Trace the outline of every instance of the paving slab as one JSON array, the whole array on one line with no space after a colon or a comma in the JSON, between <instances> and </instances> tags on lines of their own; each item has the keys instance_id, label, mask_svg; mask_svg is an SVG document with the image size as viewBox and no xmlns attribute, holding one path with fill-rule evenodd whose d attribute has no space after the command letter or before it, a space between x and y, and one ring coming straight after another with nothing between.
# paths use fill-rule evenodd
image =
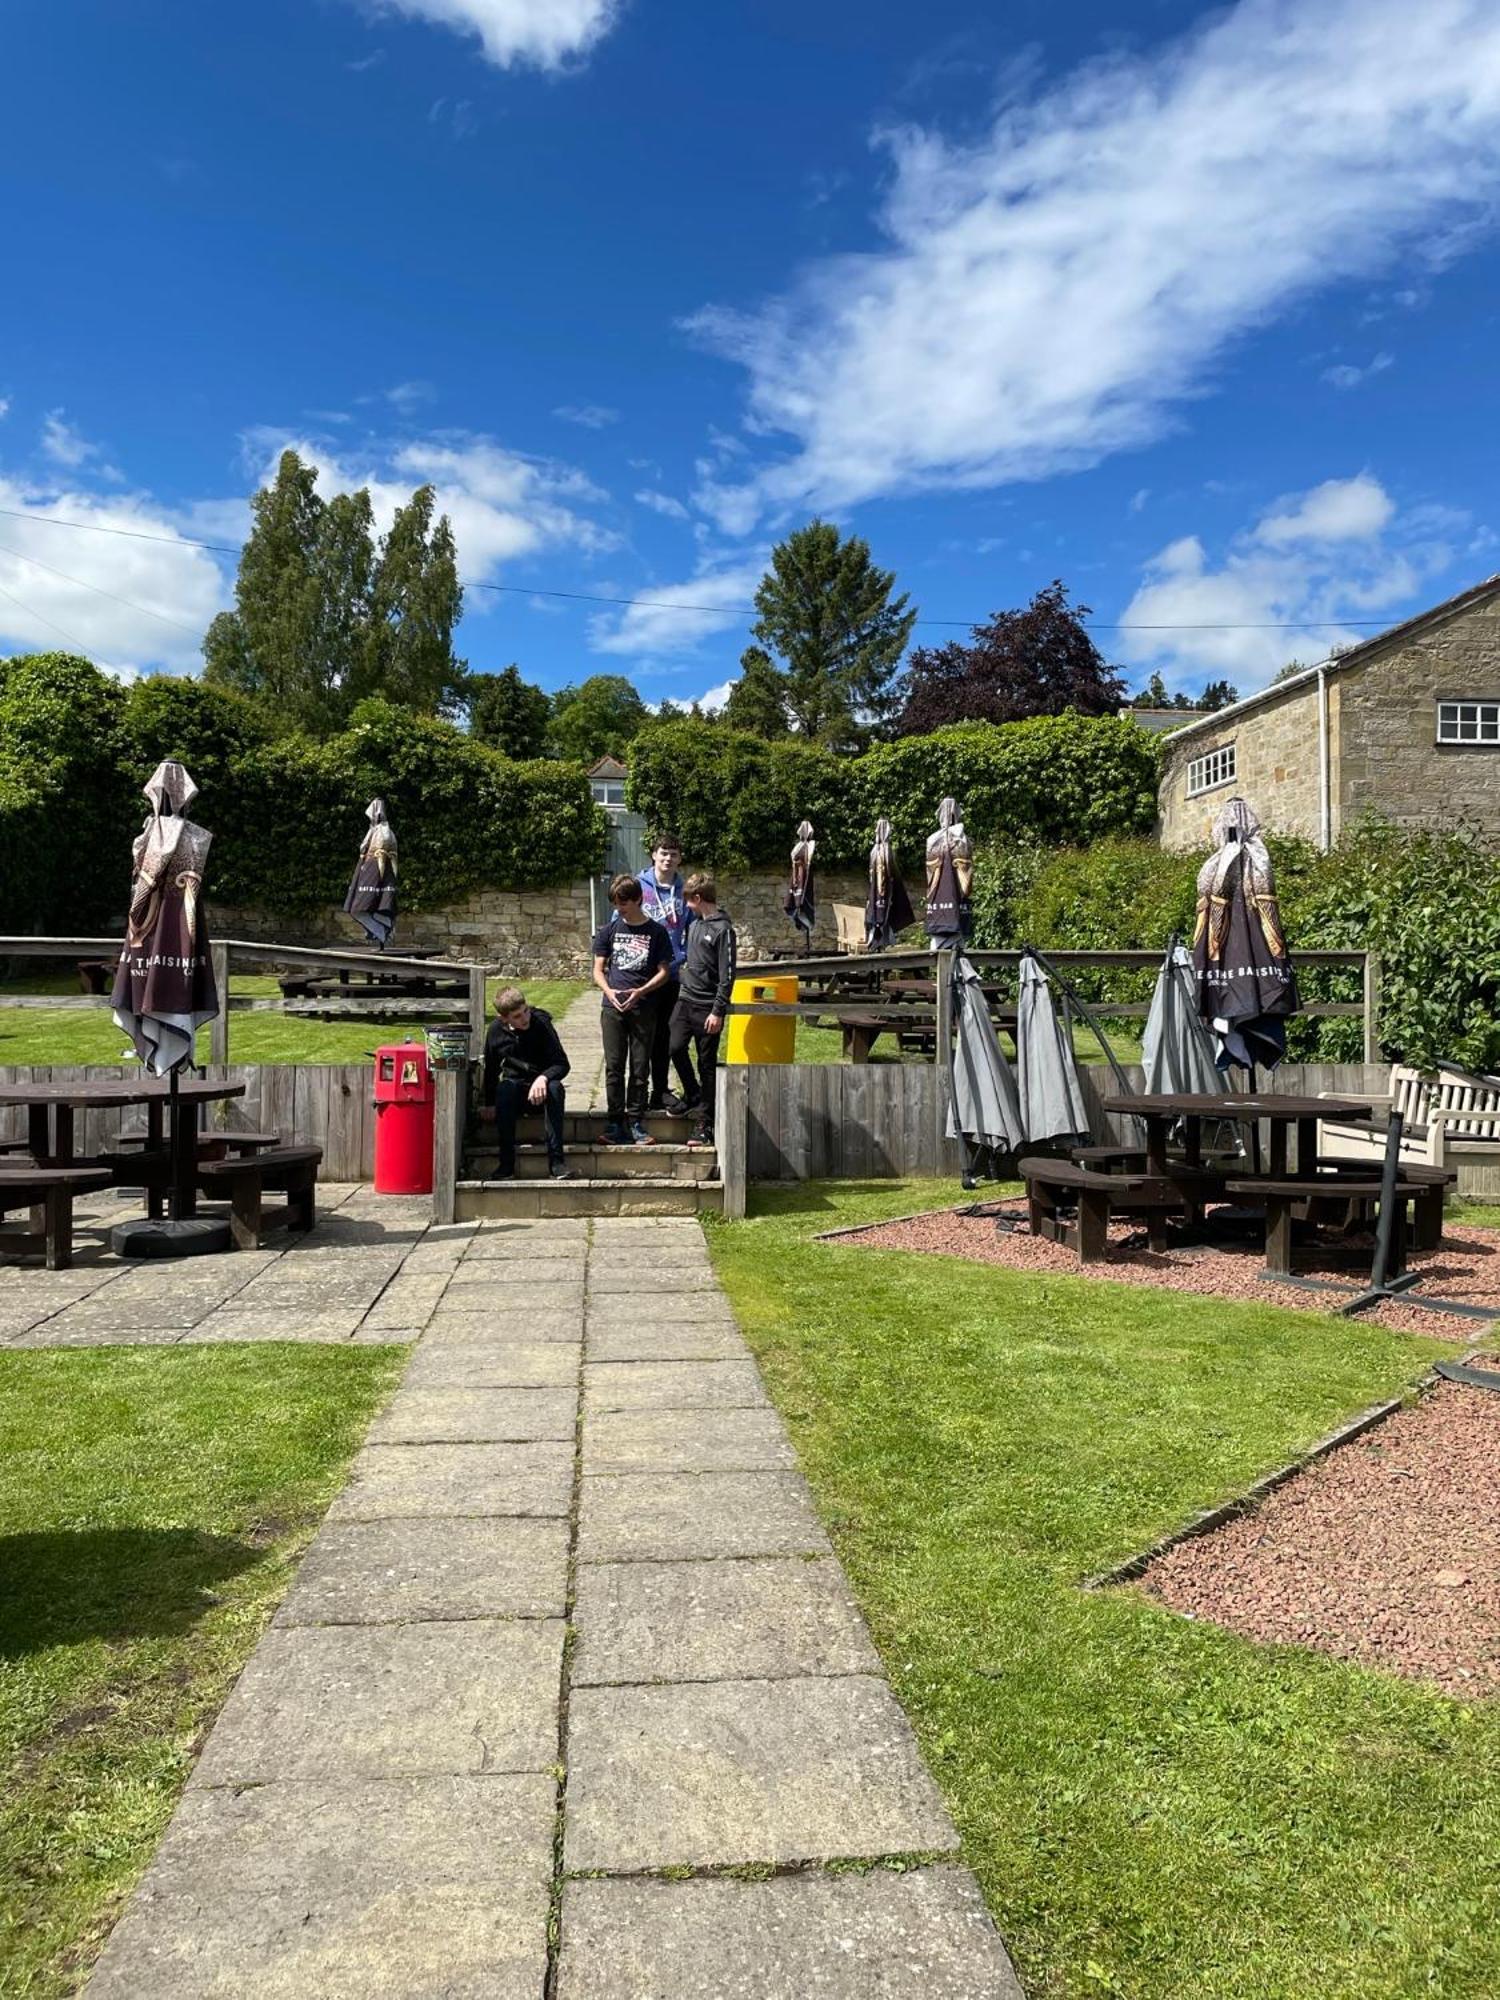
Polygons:
<instances>
[{"instance_id":1,"label":"paving slab","mask_svg":"<svg viewBox=\"0 0 1500 2000\"><path fill-rule=\"evenodd\" d=\"M953 1864L938 1864L901 1873L881 1870L857 1874L803 1873L760 1881L573 1881L565 1887L558 2000L813 2000L1025 2000L971 1872Z\"/></svg>"},{"instance_id":2,"label":"paving slab","mask_svg":"<svg viewBox=\"0 0 1500 2000\"><path fill-rule=\"evenodd\" d=\"M572 1387L576 1384L580 1359L579 1344L560 1341L493 1341L434 1344L424 1340L410 1359L402 1381L403 1389L430 1388Z\"/></svg>"},{"instance_id":3,"label":"paving slab","mask_svg":"<svg viewBox=\"0 0 1500 2000\"><path fill-rule=\"evenodd\" d=\"M225 1341L305 1341L342 1342L352 1335L363 1317L363 1307L301 1308L292 1304L275 1308L251 1309L228 1306L210 1314L191 1330L194 1342Z\"/></svg>"},{"instance_id":4,"label":"paving slab","mask_svg":"<svg viewBox=\"0 0 1500 2000\"><path fill-rule=\"evenodd\" d=\"M665 1867L776 1863L954 1849L959 1843L941 1798L924 1768L909 1726L886 1683L872 1676L575 1689L570 1700L566 1856L569 1869L623 1872Z\"/></svg>"},{"instance_id":5,"label":"paving slab","mask_svg":"<svg viewBox=\"0 0 1500 2000\"><path fill-rule=\"evenodd\" d=\"M406 1779L338 1784L296 1783L187 1792L140 1890L112 1935L88 1988L108 2000L388 2000L443 1995L445 2000L491 2000L502 1994L540 1994L544 1977L555 1790L551 1776L526 1774Z\"/></svg>"},{"instance_id":6,"label":"paving slab","mask_svg":"<svg viewBox=\"0 0 1500 2000\"><path fill-rule=\"evenodd\" d=\"M679 1361L744 1359L745 1343L733 1324L722 1320L681 1324L675 1320L667 1324L599 1324L595 1316L587 1316L586 1354L589 1361Z\"/></svg>"},{"instance_id":7,"label":"paving slab","mask_svg":"<svg viewBox=\"0 0 1500 2000\"><path fill-rule=\"evenodd\" d=\"M488 1620L393 1625L304 1627L266 1631L222 1711L189 1782L192 1787L267 1783L283 1779L344 1779L548 1769L556 1762L562 1620Z\"/></svg>"},{"instance_id":8,"label":"paving slab","mask_svg":"<svg viewBox=\"0 0 1500 2000\"><path fill-rule=\"evenodd\" d=\"M567 1517L570 1505L574 1457L572 1444L542 1442L491 1444L370 1445L354 1459L348 1483L329 1509L329 1520L363 1520L448 1516Z\"/></svg>"},{"instance_id":9,"label":"paving slab","mask_svg":"<svg viewBox=\"0 0 1500 2000\"><path fill-rule=\"evenodd\" d=\"M7 1340L17 1335L24 1334L41 1325L53 1316L53 1308L45 1305L39 1305L32 1308L10 1306L0 1307L0 1341Z\"/></svg>"},{"instance_id":10,"label":"paving slab","mask_svg":"<svg viewBox=\"0 0 1500 2000\"><path fill-rule=\"evenodd\" d=\"M571 1441L576 1432L578 1401L576 1388L410 1388L400 1387L367 1436L371 1444L475 1442L520 1442L549 1439Z\"/></svg>"},{"instance_id":11,"label":"paving slab","mask_svg":"<svg viewBox=\"0 0 1500 2000\"><path fill-rule=\"evenodd\" d=\"M765 1407L767 1400L756 1366L750 1359L697 1362L586 1362L583 1373L585 1404L589 1412L617 1410L742 1408Z\"/></svg>"},{"instance_id":12,"label":"paving slab","mask_svg":"<svg viewBox=\"0 0 1500 2000\"><path fill-rule=\"evenodd\" d=\"M423 1239L409 1251L401 1267L402 1277L444 1278L463 1260L467 1245L465 1239L434 1242Z\"/></svg>"},{"instance_id":13,"label":"paving slab","mask_svg":"<svg viewBox=\"0 0 1500 2000\"><path fill-rule=\"evenodd\" d=\"M509 1288L551 1286L574 1288L583 1284L587 1259L586 1246L579 1245L575 1254L554 1256L537 1249L531 1256L522 1258L465 1259L450 1280L450 1289L479 1284Z\"/></svg>"},{"instance_id":14,"label":"paving slab","mask_svg":"<svg viewBox=\"0 0 1500 2000\"><path fill-rule=\"evenodd\" d=\"M643 1287L666 1291L674 1297L685 1291L717 1291L717 1281L710 1267L691 1264L667 1267L659 1260L648 1258L622 1263L600 1258L597 1252L589 1268L589 1294L591 1298L623 1293L639 1297Z\"/></svg>"},{"instance_id":15,"label":"paving slab","mask_svg":"<svg viewBox=\"0 0 1500 2000\"><path fill-rule=\"evenodd\" d=\"M582 1320L576 1311L517 1310L503 1311L451 1310L441 1302L424 1329L424 1346L478 1342L509 1344L517 1341L577 1344Z\"/></svg>"},{"instance_id":16,"label":"paving slab","mask_svg":"<svg viewBox=\"0 0 1500 2000\"><path fill-rule=\"evenodd\" d=\"M161 1345L176 1344L197 1338L193 1330L180 1327L158 1328L120 1328L89 1323L68 1325L61 1323L60 1318L45 1320L31 1331L8 1340L5 1344L8 1350L37 1350L51 1348L81 1348L97 1346Z\"/></svg>"},{"instance_id":17,"label":"paving slab","mask_svg":"<svg viewBox=\"0 0 1500 2000\"><path fill-rule=\"evenodd\" d=\"M361 1323L362 1330L420 1327L425 1325L441 1298L445 1281L441 1274L428 1279L399 1277L391 1282L372 1304Z\"/></svg>"},{"instance_id":18,"label":"paving slab","mask_svg":"<svg viewBox=\"0 0 1500 2000\"><path fill-rule=\"evenodd\" d=\"M445 1289L439 1310L517 1314L535 1311L556 1314L566 1312L581 1316L584 1290L580 1279L564 1283L528 1283L496 1284L486 1274L472 1275L473 1268L465 1264L460 1266Z\"/></svg>"},{"instance_id":19,"label":"paving slab","mask_svg":"<svg viewBox=\"0 0 1500 2000\"><path fill-rule=\"evenodd\" d=\"M571 1668L574 1685L880 1674L880 1664L836 1559L788 1559L586 1565L579 1569L574 1621L579 1637Z\"/></svg>"},{"instance_id":20,"label":"paving slab","mask_svg":"<svg viewBox=\"0 0 1500 2000\"><path fill-rule=\"evenodd\" d=\"M280 1626L371 1623L491 1617L560 1617L565 1610L568 1544L567 1522L558 1519L402 1518L363 1522L327 1521L304 1556L274 1623Z\"/></svg>"},{"instance_id":21,"label":"paving slab","mask_svg":"<svg viewBox=\"0 0 1500 2000\"><path fill-rule=\"evenodd\" d=\"M788 1472L610 1475L582 1481L578 1550L580 1561L703 1559L828 1552L829 1546L800 1473Z\"/></svg>"},{"instance_id":22,"label":"paving slab","mask_svg":"<svg viewBox=\"0 0 1500 2000\"><path fill-rule=\"evenodd\" d=\"M586 1325L590 1334L597 1332L647 1332L654 1324L666 1329L684 1330L710 1326L736 1331L736 1323L727 1301L718 1293L684 1293L663 1301L650 1294L600 1294L589 1297L586 1308ZM642 1296L652 1297L653 1311L643 1309Z\"/></svg>"},{"instance_id":23,"label":"paving slab","mask_svg":"<svg viewBox=\"0 0 1500 2000\"><path fill-rule=\"evenodd\" d=\"M794 1470L797 1460L778 1415L770 1408L740 1409L679 1409L590 1412L585 1415L582 1474L586 1477L619 1473L677 1473Z\"/></svg>"}]
</instances>

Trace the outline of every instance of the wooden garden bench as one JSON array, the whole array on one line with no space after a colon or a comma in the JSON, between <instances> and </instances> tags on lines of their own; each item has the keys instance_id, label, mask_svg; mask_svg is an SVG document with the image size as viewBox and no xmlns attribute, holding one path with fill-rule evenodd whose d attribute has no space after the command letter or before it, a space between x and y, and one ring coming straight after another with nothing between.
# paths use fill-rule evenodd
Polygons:
<instances>
[{"instance_id":1,"label":"wooden garden bench","mask_svg":"<svg viewBox=\"0 0 1500 2000\"><path fill-rule=\"evenodd\" d=\"M0 1215L22 1208L40 1212L30 1227L0 1230L0 1251L23 1256L41 1251L49 1270L66 1270L71 1264L73 1227L72 1206L75 1196L108 1187L112 1178L107 1170L94 1167L64 1167L8 1164L0 1168Z\"/></svg>"},{"instance_id":2,"label":"wooden garden bench","mask_svg":"<svg viewBox=\"0 0 1500 2000\"><path fill-rule=\"evenodd\" d=\"M260 1248L267 1234L280 1227L299 1232L312 1229L316 1219L316 1182L323 1149L313 1146L280 1146L251 1155L198 1163L198 1182L205 1197L229 1198L232 1240L237 1249ZM285 1192L285 1204L267 1214L262 1197L269 1190Z\"/></svg>"},{"instance_id":3,"label":"wooden garden bench","mask_svg":"<svg viewBox=\"0 0 1500 2000\"><path fill-rule=\"evenodd\" d=\"M1228 1192L1265 1206L1265 1269L1274 1276L1292 1275L1292 1225L1299 1209L1324 1201L1371 1203L1378 1200L1382 1191L1381 1177L1336 1176L1290 1177L1283 1179L1247 1178L1228 1181ZM1443 1187L1403 1177L1396 1184L1396 1211L1389 1270L1392 1276L1404 1269L1407 1234L1405 1218L1406 1203L1412 1199L1437 1203L1439 1236Z\"/></svg>"},{"instance_id":4,"label":"wooden garden bench","mask_svg":"<svg viewBox=\"0 0 1500 2000\"><path fill-rule=\"evenodd\" d=\"M1394 1064L1384 1093L1351 1093L1378 1108L1402 1113L1401 1166L1420 1165L1443 1169L1451 1152L1481 1159L1500 1156L1500 1085L1495 1079L1471 1074L1444 1063L1430 1076L1406 1065ZM1385 1130L1379 1119L1368 1125L1352 1125L1333 1120L1319 1120L1317 1150L1320 1157L1377 1165L1385 1151Z\"/></svg>"},{"instance_id":5,"label":"wooden garden bench","mask_svg":"<svg viewBox=\"0 0 1500 2000\"><path fill-rule=\"evenodd\" d=\"M1148 1234L1152 1250L1165 1249L1165 1213L1186 1210L1191 1198L1172 1180L1143 1174L1102 1172L1071 1161L1029 1156L1018 1161L1018 1173L1026 1183L1032 1233L1075 1250L1081 1263L1102 1261L1106 1252L1108 1227L1112 1213L1147 1215ZM1065 1208L1076 1208L1076 1222L1068 1222L1059 1212Z\"/></svg>"}]
</instances>

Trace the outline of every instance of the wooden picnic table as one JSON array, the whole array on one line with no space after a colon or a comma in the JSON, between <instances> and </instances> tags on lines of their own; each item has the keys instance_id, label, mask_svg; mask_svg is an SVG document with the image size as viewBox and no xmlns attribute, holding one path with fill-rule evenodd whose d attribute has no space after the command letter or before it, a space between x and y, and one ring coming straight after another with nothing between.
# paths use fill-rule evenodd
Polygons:
<instances>
[{"instance_id":1,"label":"wooden picnic table","mask_svg":"<svg viewBox=\"0 0 1500 2000\"><path fill-rule=\"evenodd\" d=\"M148 1114L147 1152L159 1152L167 1145L162 1114L171 1097L171 1080L142 1077L0 1084L0 1107L25 1107L28 1114L28 1150L36 1163L66 1167L90 1164L75 1155L75 1110L144 1105ZM192 1113L179 1119L172 1152L172 1179L179 1217L186 1220L196 1213L198 1112L201 1105L244 1095L245 1082L187 1078L178 1082L179 1101Z\"/></svg>"},{"instance_id":2,"label":"wooden picnic table","mask_svg":"<svg viewBox=\"0 0 1500 2000\"><path fill-rule=\"evenodd\" d=\"M1148 1173L1171 1175L1168 1142L1173 1126L1183 1124L1185 1165L1196 1170L1202 1166L1202 1129L1205 1122L1229 1122L1251 1125L1264 1121L1271 1126L1266 1178L1285 1180L1288 1169L1288 1133L1296 1127L1299 1171L1309 1175L1317 1158L1317 1125L1320 1118L1344 1122L1371 1119L1373 1108L1367 1100L1226 1092L1222 1094L1164 1093L1121 1096L1104 1100L1102 1108L1109 1114L1139 1118L1145 1126Z\"/></svg>"}]
</instances>

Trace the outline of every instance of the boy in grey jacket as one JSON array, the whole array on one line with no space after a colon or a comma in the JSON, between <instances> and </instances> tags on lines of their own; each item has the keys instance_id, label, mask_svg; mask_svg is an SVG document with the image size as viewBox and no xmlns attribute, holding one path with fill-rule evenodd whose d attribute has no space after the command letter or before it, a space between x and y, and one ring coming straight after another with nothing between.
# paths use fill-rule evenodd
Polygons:
<instances>
[{"instance_id":1,"label":"boy in grey jacket","mask_svg":"<svg viewBox=\"0 0 1500 2000\"><path fill-rule=\"evenodd\" d=\"M736 961L736 937L729 915L717 907L715 878L702 872L690 875L684 886L684 899L693 916L687 931L686 955L680 975L679 994L671 1021L671 1058L680 1075L688 1061L687 1050L691 1043L697 1060L699 1101L697 1122L688 1143L711 1146L714 1142L716 1072L719 1041L728 1013Z\"/></svg>"}]
</instances>

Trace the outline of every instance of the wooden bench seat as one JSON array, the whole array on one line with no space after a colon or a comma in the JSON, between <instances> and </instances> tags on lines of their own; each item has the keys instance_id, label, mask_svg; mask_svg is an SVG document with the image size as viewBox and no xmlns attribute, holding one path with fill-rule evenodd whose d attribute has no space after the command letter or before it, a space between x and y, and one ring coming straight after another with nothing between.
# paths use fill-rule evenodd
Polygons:
<instances>
[{"instance_id":1,"label":"wooden bench seat","mask_svg":"<svg viewBox=\"0 0 1500 2000\"><path fill-rule=\"evenodd\" d=\"M1019 1160L1017 1171L1026 1184L1032 1233L1075 1250L1081 1263L1101 1261L1105 1255L1111 1214L1145 1214L1148 1219L1148 1239L1153 1250L1165 1249L1165 1212L1187 1210L1190 1198L1173 1180L1142 1174L1101 1172L1073 1161L1030 1156ZM1068 1222L1058 1211L1066 1207L1076 1208L1076 1222Z\"/></svg>"},{"instance_id":2,"label":"wooden bench seat","mask_svg":"<svg viewBox=\"0 0 1500 2000\"><path fill-rule=\"evenodd\" d=\"M1122 1145L1078 1146L1070 1150L1070 1159L1077 1164L1106 1171L1118 1168L1124 1172L1143 1172L1147 1163L1147 1156L1143 1147Z\"/></svg>"},{"instance_id":3,"label":"wooden bench seat","mask_svg":"<svg viewBox=\"0 0 1500 2000\"><path fill-rule=\"evenodd\" d=\"M323 1149L313 1146L279 1146L260 1152L217 1161L199 1161L198 1184L206 1197L229 1198L232 1239L237 1249L260 1248L267 1233L279 1227L298 1232L312 1229L316 1219L316 1182ZM267 1214L263 1202L263 1193L272 1190L286 1193L285 1204Z\"/></svg>"},{"instance_id":4,"label":"wooden bench seat","mask_svg":"<svg viewBox=\"0 0 1500 2000\"><path fill-rule=\"evenodd\" d=\"M1292 1227L1300 1207L1308 1215L1319 1205L1331 1202L1344 1206L1355 1203L1367 1204L1380 1198L1382 1187L1380 1176L1342 1174L1292 1177L1273 1180L1251 1178L1228 1181L1228 1192L1264 1203L1266 1218L1266 1270L1279 1276L1291 1275ZM1396 1215L1392 1240L1390 1274L1395 1275L1404 1269L1407 1237L1405 1211L1408 1200L1418 1204L1417 1242L1424 1244L1431 1227L1431 1209L1435 1202L1437 1218L1435 1242L1440 1239L1444 1184L1410 1178L1404 1171L1396 1185ZM1424 1202L1429 1212L1423 1216Z\"/></svg>"},{"instance_id":5,"label":"wooden bench seat","mask_svg":"<svg viewBox=\"0 0 1500 2000\"><path fill-rule=\"evenodd\" d=\"M72 1202L77 1195L109 1187L111 1178L107 1170L95 1167L60 1167L6 1164L0 1167L0 1215L23 1208L35 1211L30 1228L0 1230L0 1250L17 1255L43 1253L48 1270L68 1269L72 1254Z\"/></svg>"}]
</instances>

